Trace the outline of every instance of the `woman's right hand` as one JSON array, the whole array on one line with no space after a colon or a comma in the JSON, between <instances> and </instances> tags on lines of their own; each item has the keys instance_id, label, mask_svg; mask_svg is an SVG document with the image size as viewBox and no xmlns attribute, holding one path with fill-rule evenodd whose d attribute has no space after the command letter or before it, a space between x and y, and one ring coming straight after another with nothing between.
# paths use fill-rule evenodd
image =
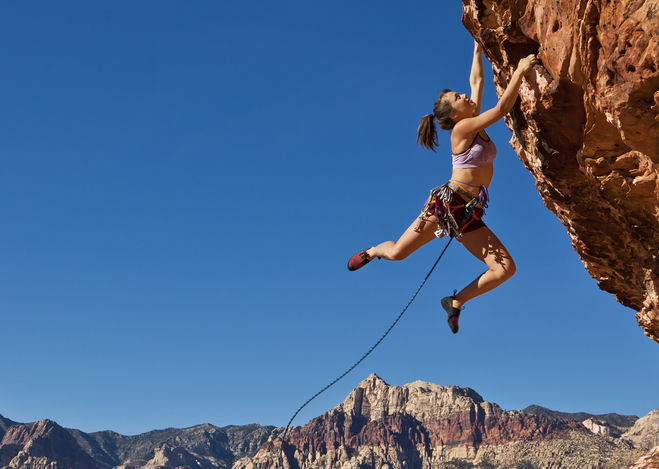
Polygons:
<instances>
[{"instance_id":1,"label":"woman's right hand","mask_svg":"<svg viewBox=\"0 0 659 469\"><path fill-rule=\"evenodd\" d=\"M524 75L530 71L538 62L537 57L533 54L532 54L520 60L518 66L517 71Z\"/></svg>"}]
</instances>

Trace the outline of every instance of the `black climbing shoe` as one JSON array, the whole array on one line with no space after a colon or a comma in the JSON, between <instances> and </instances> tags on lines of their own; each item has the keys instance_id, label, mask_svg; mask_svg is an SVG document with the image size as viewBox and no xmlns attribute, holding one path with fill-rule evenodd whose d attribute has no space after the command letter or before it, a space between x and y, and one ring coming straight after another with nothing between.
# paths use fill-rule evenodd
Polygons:
<instances>
[{"instance_id":1,"label":"black climbing shoe","mask_svg":"<svg viewBox=\"0 0 659 469\"><path fill-rule=\"evenodd\" d=\"M452 306L452 302L455 296L451 296L450 297L446 297L441 300L441 304L443 308L444 308L448 315L448 323L451 330L455 335L459 331L459 326L458 322L461 311L461 308L456 308ZM454 295L455 295L456 291L454 291Z\"/></svg>"}]
</instances>

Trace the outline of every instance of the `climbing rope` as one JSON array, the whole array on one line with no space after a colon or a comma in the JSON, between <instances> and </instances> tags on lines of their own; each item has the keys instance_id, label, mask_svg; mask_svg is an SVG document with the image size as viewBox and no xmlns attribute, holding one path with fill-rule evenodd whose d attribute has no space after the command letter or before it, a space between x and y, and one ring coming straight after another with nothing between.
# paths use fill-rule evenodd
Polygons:
<instances>
[{"instance_id":1,"label":"climbing rope","mask_svg":"<svg viewBox=\"0 0 659 469\"><path fill-rule=\"evenodd\" d=\"M305 407L313 400L340 380L353 370L357 366L380 344L402 317L414 300L438 264L454 237L451 237L438 258L406 306L387 330L375 344L370 349L367 353L362 356L359 360L340 376L326 386L303 404L295 413L288 423L286 428L281 438L281 442L279 454L279 468L283 469L283 448L284 442L292 422L302 409Z\"/></svg>"}]
</instances>

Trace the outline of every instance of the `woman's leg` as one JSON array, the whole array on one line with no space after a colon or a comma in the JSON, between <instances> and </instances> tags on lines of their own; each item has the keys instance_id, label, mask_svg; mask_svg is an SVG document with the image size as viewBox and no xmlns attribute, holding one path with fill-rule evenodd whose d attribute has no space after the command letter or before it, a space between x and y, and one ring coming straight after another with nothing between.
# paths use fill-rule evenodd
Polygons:
<instances>
[{"instance_id":1,"label":"woman's leg","mask_svg":"<svg viewBox=\"0 0 659 469\"><path fill-rule=\"evenodd\" d=\"M464 233L460 241L475 257L483 261L490 268L478 277L455 296L453 300L453 306L459 308L468 301L497 287L513 276L516 270L515 263L506 248L491 230L486 225L471 232Z\"/></svg>"},{"instance_id":2,"label":"woman's leg","mask_svg":"<svg viewBox=\"0 0 659 469\"><path fill-rule=\"evenodd\" d=\"M435 232L437 228L436 216L427 216L421 223L417 231L413 228L417 227L418 219L406 230L397 242L387 241L367 250L368 255L372 258L378 257L393 261L402 260L435 238Z\"/></svg>"}]
</instances>

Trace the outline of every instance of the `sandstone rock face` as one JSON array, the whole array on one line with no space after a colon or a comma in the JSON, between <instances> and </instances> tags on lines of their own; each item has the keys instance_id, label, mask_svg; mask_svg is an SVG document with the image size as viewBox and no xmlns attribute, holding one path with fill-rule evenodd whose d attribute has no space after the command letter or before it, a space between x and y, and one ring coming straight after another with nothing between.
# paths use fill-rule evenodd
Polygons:
<instances>
[{"instance_id":1,"label":"sandstone rock face","mask_svg":"<svg viewBox=\"0 0 659 469\"><path fill-rule=\"evenodd\" d=\"M659 469L659 446L651 450L642 458L634 464L627 469Z\"/></svg>"},{"instance_id":2,"label":"sandstone rock face","mask_svg":"<svg viewBox=\"0 0 659 469\"><path fill-rule=\"evenodd\" d=\"M54 422L47 420L43 420L30 425L15 425L8 428L0 444L0 467L5 469L97 469L95 462L78 444L71 434Z\"/></svg>"},{"instance_id":3,"label":"sandstone rock face","mask_svg":"<svg viewBox=\"0 0 659 469\"><path fill-rule=\"evenodd\" d=\"M502 93L518 61L528 54L537 53L540 63L522 84L520 100L505 121L513 133L511 144L534 178L545 204L566 227L574 247L589 272L603 290L615 294L618 301L638 312L636 318L648 336L659 343L659 187L657 173L659 156L659 1L632 0L463 0L463 23L483 48L493 67L498 94Z\"/></svg>"},{"instance_id":4,"label":"sandstone rock face","mask_svg":"<svg viewBox=\"0 0 659 469\"><path fill-rule=\"evenodd\" d=\"M649 449L659 445L659 409L657 409L652 411L645 416L638 420L632 428L621 436L621 438L631 441L637 448L642 448Z\"/></svg>"},{"instance_id":5,"label":"sandstone rock face","mask_svg":"<svg viewBox=\"0 0 659 469\"><path fill-rule=\"evenodd\" d=\"M539 468L619 468L628 466L644 454L645 450L636 450L629 444L616 445L613 439L592 434L580 423L573 420L557 419L515 411L505 412L498 405L484 401L474 390L453 386L441 386L419 381L403 386L390 386L374 374L365 380L338 406L304 426L293 429L284 444L284 467L289 468L309 469L370 468L440 468L455 460L468 460L474 463L486 463L500 467L525 461ZM277 433L259 451L253 458L244 458L234 463L233 469L268 469L278 467L277 462L281 441Z\"/></svg>"},{"instance_id":6,"label":"sandstone rock face","mask_svg":"<svg viewBox=\"0 0 659 469\"><path fill-rule=\"evenodd\" d=\"M18 423L6 418L1 415L0 416L0 442L2 439L7 429L14 425L17 425Z\"/></svg>"},{"instance_id":7,"label":"sandstone rock face","mask_svg":"<svg viewBox=\"0 0 659 469\"><path fill-rule=\"evenodd\" d=\"M609 425L604 422L592 418L584 421L581 423L589 430L595 434L599 434L607 436L612 436L613 431Z\"/></svg>"}]
</instances>

